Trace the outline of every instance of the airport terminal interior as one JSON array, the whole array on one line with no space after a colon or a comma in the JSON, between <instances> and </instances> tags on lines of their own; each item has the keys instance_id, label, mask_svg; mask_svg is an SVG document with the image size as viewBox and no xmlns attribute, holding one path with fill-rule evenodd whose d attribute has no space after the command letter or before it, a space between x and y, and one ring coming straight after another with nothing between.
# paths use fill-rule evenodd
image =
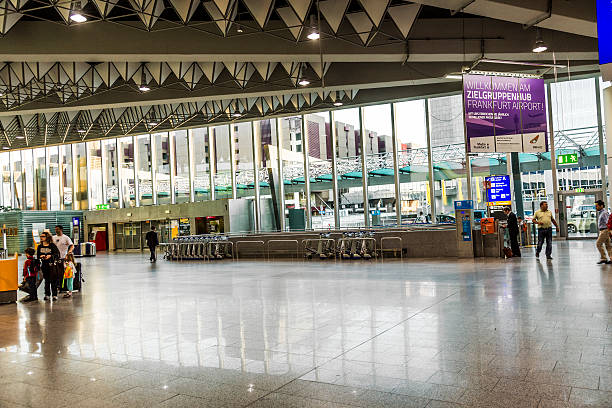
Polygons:
<instances>
[{"instance_id":1,"label":"airport terminal interior","mask_svg":"<svg viewBox=\"0 0 612 408\"><path fill-rule=\"evenodd\" d=\"M605 135L612 123L612 4L606 0L413 0L0 0L0 298L0 407L302 407L306 408L395 407L449 408L472 407L612 407L612 183L612 147Z\"/></svg>"}]
</instances>

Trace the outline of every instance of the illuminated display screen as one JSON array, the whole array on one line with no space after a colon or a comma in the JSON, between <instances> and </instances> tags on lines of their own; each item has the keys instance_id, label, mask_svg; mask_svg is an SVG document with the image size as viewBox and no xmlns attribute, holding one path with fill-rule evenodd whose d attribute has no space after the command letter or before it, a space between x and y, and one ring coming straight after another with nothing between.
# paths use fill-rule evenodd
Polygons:
<instances>
[{"instance_id":1,"label":"illuminated display screen","mask_svg":"<svg viewBox=\"0 0 612 408\"><path fill-rule=\"evenodd\" d=\"M599 60L601 65L609 63L612 63L612 0L597 0L597 19L598 31L599 53Z\"/></svg>"}]
</instances>

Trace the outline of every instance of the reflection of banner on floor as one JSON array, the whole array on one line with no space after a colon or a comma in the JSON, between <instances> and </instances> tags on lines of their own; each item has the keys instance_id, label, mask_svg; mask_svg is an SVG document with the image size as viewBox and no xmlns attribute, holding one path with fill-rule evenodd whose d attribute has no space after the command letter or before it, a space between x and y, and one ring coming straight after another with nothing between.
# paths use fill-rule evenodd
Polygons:
<instances>
[{"instance_id":1,"label":"reflection of banner on floor","mask_svg":"<svg viewBox=\"0 0 612 408\"><path fill-rule=\"evenodd\" d=\"M524 78L483 75L464 75L463 80L466 132L469 152L518 152L541 153L548 151L545 91L543 79L537 78Z\"/></svg>"}]
</instances>

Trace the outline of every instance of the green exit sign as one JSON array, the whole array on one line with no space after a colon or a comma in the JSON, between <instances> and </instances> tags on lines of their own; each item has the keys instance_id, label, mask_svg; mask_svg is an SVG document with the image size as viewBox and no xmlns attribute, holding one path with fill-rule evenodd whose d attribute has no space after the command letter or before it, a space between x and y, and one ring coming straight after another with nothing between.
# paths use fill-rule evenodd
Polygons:
<instances>
[{"instance_id":1,"label":"green exit sign","mask_svg":"<svg viewBox=\"0 0 612 408\"><path fill-rule=\"evenodd\" d=\"M96 206L96 210L106 210L110 209L110 205L108 204L97 204Z\"/></svg>"},{"instance_id":2,"label":"green exit sign","mask_svg":"<svg viewBox=\"0 0 612 408\"><path fill-rule=\"evenodd\" d=\"M584 188L576 188L574 191L578 193L584 193Z\"/></svg>"},{"instance_id":3,"label":"green exit sign","mask_svg":"<svg viewBox=\"0 0 612 408\"><path fill-rule=\"evenodd\" d=\"M572 154L566 154L557 156L557 163L558 165L577 164L578 162L578 154L574 153L570 153Z\"/></svg>"}]
</instances>

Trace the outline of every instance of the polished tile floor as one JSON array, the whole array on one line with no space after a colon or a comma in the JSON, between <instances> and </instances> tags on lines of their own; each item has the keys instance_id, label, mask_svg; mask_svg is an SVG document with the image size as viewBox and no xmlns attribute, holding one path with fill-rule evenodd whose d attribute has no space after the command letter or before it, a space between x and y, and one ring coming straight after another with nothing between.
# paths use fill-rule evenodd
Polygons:
<instances>
[{"instance_id":1,"label":"polished tile floor","mask_svg":"<svg viewBox=\"0 0 612 408\"><path fill-rule=\"evenodd\" d=\"M86 279L84 292L69 300L0 306L0 407L318 407L322 408L361 407L612 407L612 265L598 266L593 240L555 243L554 261L537 261L528 249L523 259L462 261L436 259L375 262L233 262L209 263L160 261L152 266L142 254L101 255L83 261Z\"/></svg>"}]
</instances>

